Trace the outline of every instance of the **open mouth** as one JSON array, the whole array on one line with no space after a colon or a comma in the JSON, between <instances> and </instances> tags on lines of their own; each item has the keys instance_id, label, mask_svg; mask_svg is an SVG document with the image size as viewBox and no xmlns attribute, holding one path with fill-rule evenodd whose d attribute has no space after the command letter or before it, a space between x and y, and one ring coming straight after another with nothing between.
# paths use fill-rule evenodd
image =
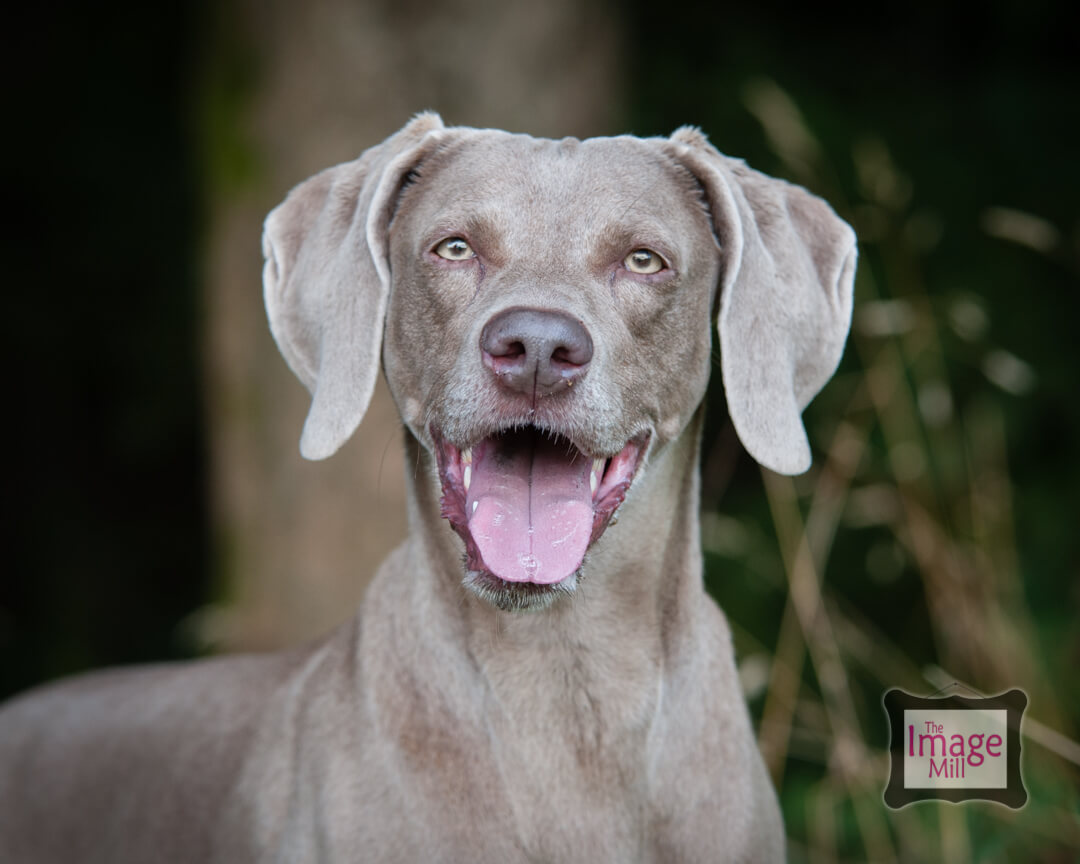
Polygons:
<instances>
[{"instance_id":1,"label":"open mouth","mask_svg":"<svg viewBox=\"0 0 1080 864\"><path fill-rule=\"evenodd\" d=\"M633 481L648 440L647 433L634 437L612 457L586 454L565 437L530 426L495 433L461 450L432 429L442 485L442 513L465 543L469 587L502 608L530 608L572 589L588 548L603 533Z\"/></svg>"}]
</instances>

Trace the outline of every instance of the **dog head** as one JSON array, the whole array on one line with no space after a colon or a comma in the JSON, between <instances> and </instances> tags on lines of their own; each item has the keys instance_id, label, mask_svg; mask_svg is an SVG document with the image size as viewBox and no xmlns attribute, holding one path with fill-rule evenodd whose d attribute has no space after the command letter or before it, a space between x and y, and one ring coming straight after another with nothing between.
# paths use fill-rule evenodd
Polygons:
<instances>
[{"instance_id":1,"label":"dog head","mask_svg":"<svg viewBox=\"0 0 1080 864\"><path fill-rule=\"evenodd\" d=\"M825 203L799 188L762 175L717 152L696 129L681 129L669 139L620 138L544 140L492 130L445 128L434 114L422 114L384 143L299 185L266 219L264 291L272 331L289 365L314 395L301 440L302 455L319 460L334 453L357 427L370 399L381 356L392 394L411 433L437 458L444 514L466 545L467 585L500 606L535 606L572 587L588 547L602 534L652 452L681 435L704 396L709 376L712 320L717 322L728 408L742 443L760 463L783 473L800 473L811 461L800 413L836 369L850 322L855 256L855 236Z\"/></svg>"}]
</instances>

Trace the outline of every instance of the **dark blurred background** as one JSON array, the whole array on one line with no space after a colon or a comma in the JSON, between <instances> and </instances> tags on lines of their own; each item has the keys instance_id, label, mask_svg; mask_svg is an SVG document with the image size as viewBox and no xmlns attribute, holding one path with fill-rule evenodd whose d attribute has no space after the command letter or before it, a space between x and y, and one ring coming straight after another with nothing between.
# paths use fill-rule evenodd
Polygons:
<instances>
[{"instance_id":1,"label":"dark blurred background","mask_svg":"<svg viewBox=\"0 0 1080 864\"><path fill-rule=\"evenodd\" d=\"M733 622L745 690L785 809L793 860L1073 861L1080 852L1077 727L1080 702L1080 401L1077 397L1080 252L1076 19L1067 2L986 3L970 10L938 2L828 10L808 4L570 3L278 2L42 5L12 13L4 53L9 285L3 342L8 372L7 554L0 586L0 695L95 666L291 644L329 628L355 608L370 570L402 533L398 429L384 392L358 435L329 465L302 463L296 449L307 397L276 354L261 312L259 222L294 183L381 140L421 108L436 108L450 124L496 126L543 135L666 134L683 123L699 124L721 150L817 191L858 229L861 254L852 340L838 375L806 413L816 467L794 481L760 471L733 437L716 377L705 451L704 539L710 586ZM987 804L884 808L886 728L880 697L892 685L926 695L956 682L982 693L1021 687L1030 696L1023 758L1031 802L1020 814Z\"/></svg>"}]
</instances>

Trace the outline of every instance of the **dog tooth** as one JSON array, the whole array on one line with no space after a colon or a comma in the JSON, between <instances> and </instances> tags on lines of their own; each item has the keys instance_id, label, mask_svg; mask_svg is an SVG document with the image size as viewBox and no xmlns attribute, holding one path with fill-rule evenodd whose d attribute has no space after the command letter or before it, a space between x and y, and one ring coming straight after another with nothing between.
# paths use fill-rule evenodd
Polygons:
<instances>
[{"instance_id":1,"label":"dog tooth","mask_svg":"<svg viewBox=\"0 0 1080 864\"><path fill-rule=\"evenodd\" d=\"M597 458L593 460L592 466L592 470L598 475L602 474L605 460L601 458Z\"/></svg>"},{"instance_id":2,"label":"dog tooth","mask_svg":"<svg viewBox=\"0 0 1080 864\"><path fill-rule=\"evenodd\" d=\"M465 491L468 491L471 483L471 465L466 465L463 475L463 482Z\"/></svg>"},{"instance_id":3,"label":"dog tooth","mask_svg":"<svg viewBox=\"0 0 1080 864\"><path fill-rule=\"evenodd\" d=\"M597 480L597 474L594 472L590 472L590 485L591 493L594 494L596 493L598 481Z\"/></svg>"},{"instance_id":4,"label":"dog tooth","mask_svg":"<svg viewBox=\"0 0 1080 864\"><path fill-rule=\"evenodd\" d=\"M471 447L462 452L461 457L463 464L467 465L471 465L473 458Z\"/></svg>"},{"instance_id":5,"label":"dog tooth","mask_svg":"<svg viewBox=\"0 0 1080 864\"><path fill-rule=\"evenodd\" d=\"M474 514L476 510L479 502L475 499L472 504L472 511Z\"/></svg>"}]
</instances>

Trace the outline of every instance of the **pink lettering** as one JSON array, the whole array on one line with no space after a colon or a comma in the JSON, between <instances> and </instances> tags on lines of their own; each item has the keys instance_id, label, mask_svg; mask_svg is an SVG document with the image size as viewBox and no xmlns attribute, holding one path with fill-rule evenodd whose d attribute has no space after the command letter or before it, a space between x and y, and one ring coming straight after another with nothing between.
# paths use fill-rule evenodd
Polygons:
<instances>
[{"instance_id":1,"label":"pink lettering","mask_svg":"<svg viewBox=\"0 0 1080 864\"><path fill-rule=\"evenodd\" d=\"M942 743L942 756L947 755L947 746L945 736L940 734L932 735L919 734L919 757L925 756L923 747L925 739L929 739L930 745L930 757L936 756L936 740L940 739Z\"/></svg>"}]
</instances>

